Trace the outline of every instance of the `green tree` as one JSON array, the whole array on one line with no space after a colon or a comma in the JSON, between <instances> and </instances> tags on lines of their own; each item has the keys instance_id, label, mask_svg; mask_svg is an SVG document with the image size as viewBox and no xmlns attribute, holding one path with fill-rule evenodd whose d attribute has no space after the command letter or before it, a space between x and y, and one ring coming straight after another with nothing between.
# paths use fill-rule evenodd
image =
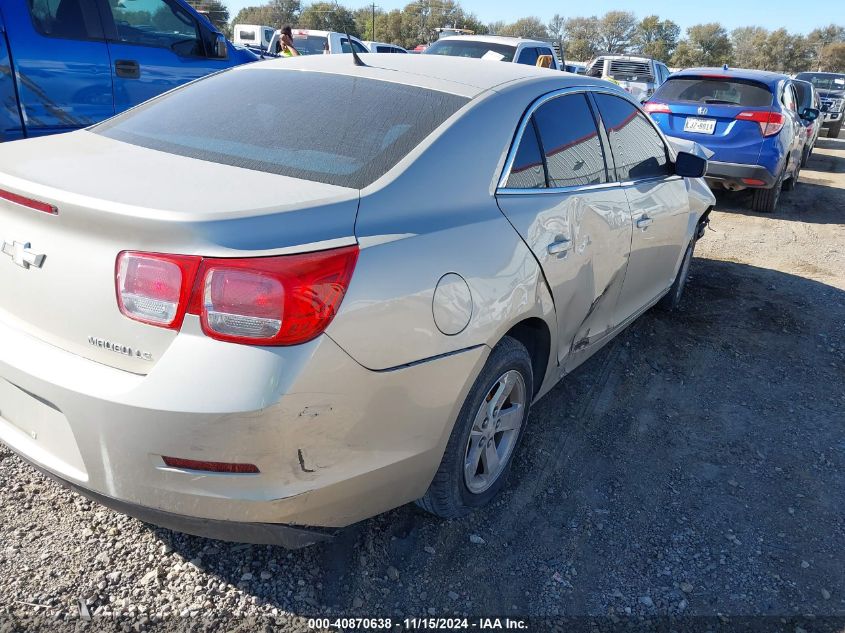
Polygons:
<instances>
[{"instance_id":1,"label":"green tree","mask_svg":"<svg viewBox=\"0 0 845 633\"><path fill-rule=\"evenodd\" d=\"M811 31L807 38L807 43L811 53L811 67L815 69L821 69L823 62L830 62L829 58L830 54L825 51L827 47L833 44L845 42L845 27L834 24Z\"/></svg>"},{"instance_id":2,"label":"green tree","mask_svg":"<svg viewBox=\"0 0 845 633\"><path fill-rule=\"evenodd\" d=\"M563 39L566 22L565 18L558 14L555 14L548 24L547 27L547 31L550 37L551 38L558 41Z\"/></svg>"},{"instance_id":3,"label":"green tree","mask_svg":"<svg viewBox=\"0 0 845 633\"><path fill-rule=\"evenodd\" d=\"M786 73L794 73L809 69L812 63L812 50L805 37L799 34L791 34L782 28L769 33L764 49L766 58L770 61L765 65L759 67Z\"/></svg>"},{"instance_id":4,"label":"green tree","mask_svg":"<svg viewBox=\"0 0 845 633\"><path fill-rule=\"evenodd\" d=\"M642 19L637 27L633 43L635 49L641 54L661 61L668 62L678 44L681 28L671 20L661 20L657 15L650 15Z\"/></svg>"},{"instance_id":5,"label":"green tree","mask_svg":"<svg viewBox=\"0 0 845 633\"><path fill-rule=\"evenodd\" d=\"M609 11L598 22L599 47L609 53L626 53L631 46L637 30L638 20L632 12L624 11Z\"/></svg>"},{"instance_id":6,"label":"green tree","mask_svg":"<svg viewBox=\"0 0 845 633\"><path fill-rule=\"evenodd\" d=\"M759 69L765 66L767 62L764 56L769 34L767 29L757 26L735 28L731 33L731 37L734 54L734 65L741 68Z\"/></svg>"},{"instance_id":7,"label":"green tree","mask_svg":"<svg viewBox=\"0 0 845 633\"><path fill-rule=\"evenodd\" d=\"M824 47L821 58L819 60L819 67L825 71L832 72L845 73L845 43L841 42L834 42Z\"/></svg>"},{"instance_id":8,"label":"green tree","mask_svg":"<svg viewBox=\"0 0 845 633\"><path fill-rule=\"evenodd\" d=\"M301 11L301 2L297 0L271 0L264 5L252 6L240 10L233 20L231 24L259 24L280 28L286 24L296 25Z\"/></svg>"},{"instance_id":9,"label":"green tree","mask_svg":"<svg viewBox=\"0 0 845 633\"><path fill-rule=\"evenodd\" d=\"M519 37L531 39L548 39L549 35L545 25L538 17L525 17L505 26L500 30L499 34L504 36Z\"/></svg>"},{"instance_id":10,"label":"green tree","mask_svg":"<svg viewBox=\"0 0 845 633\"><path fill-rule=\"evenodd\" d=\"M717 23L695 25L687 29L687 37L680 42L672 58L672 64L679 67L700 66L719 66L732 63L733 49L729 35L723 26Z\"/></svg>"},{"instance_id":11,"label":"green tree","mask_svg":"<svg viewBox=\"0 0 845 633\"><path fill-rule=\"evenodd\" d=\"M331 2L315 2L302 10L297 22L297 26L308 29L329 31L346 32L355 37L361 37L361 32L356 23L354 14L348 9Z\"/></svg>"},{"instance_id":12,"label":"green tree","mask_svg":"<svg viewBox=\"0 0 845 633\"><path fill-rule=\"evenodd\" d=\"M506 22L501 20L488 23L487 28L488 33L492 35L500 35L502 30L507 26Z\"/></svg>"},{"instance_id":13,"label":"green tree","mask_svg":"<svg viewBox=\"0 0 845 633\"><path fill-rule=\"evenodd\" d=\"M222 2L218 0L188 0L190 5L194 7L198 12L206 16L212 23L217 28L228 35L229 33L228 24L230 16L227 6Z\"/></svg>"},{"instance_id":14,"label":"green tree","mask_svg":"<svg viewBox=\"0 0 845 633\"><path fill-rule=\"evenodd\" d=\"M566 59L586 62L593 58L600 49L597 43L599 38L599 21L596 16L590 17L577 17L567 19L564 26L564 36L563 41L564 55Z\"/></svg>"}]
</instances>

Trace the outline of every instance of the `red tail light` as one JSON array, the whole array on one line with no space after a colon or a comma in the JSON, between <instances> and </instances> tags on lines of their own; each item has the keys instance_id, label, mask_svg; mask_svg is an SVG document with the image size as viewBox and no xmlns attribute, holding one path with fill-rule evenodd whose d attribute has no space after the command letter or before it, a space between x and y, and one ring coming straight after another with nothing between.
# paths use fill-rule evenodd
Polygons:
<instances>
[{"instance_id":1,"label":"red tail light","mask_svg":"<svg viewBox=\"0 0 845 633\"><path fill-rule=\"evenodd\" d=\"M50 204L26 197L4 190L0 190L0 198L7 200L16 204L36 210L55 215L58 214L58 209L54 206Z\"/></svg>"},{"instance_id":2,"label":"red tail light","mask_svg":"<svg viewBox=\"0 0 845 633\"><path fill-rule=\"evenodd\" d=\"M663 113L668 114L672 112L668 104L664 103L656 102L646 102L643 107L647 112L651 114L658 113Z\"/></svg>"},{"instance_id":3,"label":"red tail light","mask_svg":"<svg viewBox=\"0 0 845 633\"><path fill-rule=\"evenodd\" d=\"M756 122L760 125L761 132L764 137L772 136L778 134L784 125L785 119L784 115L778 112L764 111L743 111L736 115L735 119Z\"/></svg>"},{"instance_id":4,"label":"red tail light","mask_svg":"<svg viewBox=\"0 0 845 633\"><path fill-rule=\"evenodd\" d=\"M205 335L218 340L257 345L293 345L307 342L322 333L334 317L347 290L358 257L358 246L352 246L333 250L288 256L235 259L221 259L124 252L118 257L117 294L121 312L131 318L153 325L178 329L186 312L199 316Z\"/></svg>"},{"instance_id":5,"label":"red tail light","mask_svg":"<svg viewBox=\"0 0 845 633\"><path fill-rule=\"evenodd\" d=\"M138 321L167 328L177 329L181 327L190 294L201 258L197 257L165 255L129 252L123 252L118 256L116 269L117 297L119 308L124 315Z\"/></svg>"}]
</instances>

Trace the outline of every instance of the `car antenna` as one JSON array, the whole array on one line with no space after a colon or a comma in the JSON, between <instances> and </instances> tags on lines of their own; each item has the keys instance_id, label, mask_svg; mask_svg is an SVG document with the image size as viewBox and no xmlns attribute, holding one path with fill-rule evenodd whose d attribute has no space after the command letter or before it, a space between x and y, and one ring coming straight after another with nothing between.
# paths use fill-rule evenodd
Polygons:
<instances>
[{"instance_id":1,"label":"car antenna","mask_svg":"<svg viewBox=\"0 0 845 633\"><path fill-rule=\"evenodd\" d=\"M345 19L344 22L344 31L348 40L351 52L353 57L353 61L354 65L362 67L366 67L367 65L360 58L353 45L352 39L349 33L348 29L348 25ZM338 15L341 15L340 11L340 7L337 0L335 0L335 4Z\"/></svg>"}]
</instances>

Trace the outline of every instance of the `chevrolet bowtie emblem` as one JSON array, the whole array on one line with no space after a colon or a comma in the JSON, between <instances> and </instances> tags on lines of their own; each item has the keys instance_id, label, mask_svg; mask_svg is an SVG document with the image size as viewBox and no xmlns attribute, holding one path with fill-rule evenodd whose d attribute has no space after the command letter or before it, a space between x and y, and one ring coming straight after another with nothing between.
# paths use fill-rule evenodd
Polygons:
<instances>
[{"instance_id":1,"label":"chevrolet bowtie emblem","mask_svg":"<svg viewBox=\"0 0 845 633\"><path fill-rule=\"evenodd\" d=\"M32 267L41 268L47 255L34 253L30 249L32 245L28 242L4 242L2 244L2 253L12 258L15 264L25 269Z\"/></svg>"}]
</instances>

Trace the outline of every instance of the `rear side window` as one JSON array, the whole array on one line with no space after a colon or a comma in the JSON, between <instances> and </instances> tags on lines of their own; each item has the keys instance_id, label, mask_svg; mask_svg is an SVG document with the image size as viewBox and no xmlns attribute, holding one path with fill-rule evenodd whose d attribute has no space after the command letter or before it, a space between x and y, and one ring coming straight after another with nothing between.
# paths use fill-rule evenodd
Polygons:
<instances>
[{"instance_id":1,"label":"rear side window","mask_svg":"<svg viewBox=\"0 0 845 633\"><path fill-rule=\"evenodd\" d=\"M517 60L517 63L526 65L535 66L537 62L538 56L538 48L528 47L530 48L524 48L520 53Z\"/></svg>"},{"instance_id":2,"label":"rear side window","mask_svg":"<svg viewBox=\"0 0 845 633\"><path fill-rule=\"evenodd\" d=\"M162 96L90 129L96 133L125 142L178 155L244 168L353 188L364 188L387 172L468 101L465 97L397 83L333 74L244 67L211 76ZM238 99L222 99L220 95L239 95Z\"/></svg>"},{"instance_id":3,"label":"rear side window","mask_svg":"<svg viewBox=\"0 0 845 633\"><path fill-rule=\"evenodd\" d=\"M431 54L485 59L496 61L513 62L516 47L510 45L477 41L460 40L453 38L445 38L435 42L425 50L424 54Z\"/></svg>"},{"instance_id":4,"label":"rear side window","mask_svg":"<svg viewBox=\"0 0 845 633\"><path fill-rule=\"evenodd\" d=\"M595 96L610 143L615 161L617 179L621 181L636 180L668 176L670 172L668 157L664 142L651 123L633 104L622 98L610 95L597 93Z\"/></svg>"},{"instance_id":5,"label":"rear side window","mask_svg":"<svg viewBox=\"0 0 845 633\"><path fill-rule=\"evenodd\" d=\"M60 38L71 39L103 39L103 32L99 17L93 4L82 0L27 0L34 27L43 35Z\"/></svg>"},{"instance_id":6,"label":"rear side window","mask_svg":"<svg viewBox=\"0 0 845 633\"><path fill-rule=\"evenodd\" d=\"M586 98L583 93L555 98L542 105L534 114L546 160L548 172L549 186L555 188L561 187L582 186L607 182L605 159L594 118Z\"/></svg>"},{"instance_id":7,"label":"rear side window","mask_svg":"<svg viewBox=\"0 0 845 633\"><path fill-rule=\"evenodd\" d=\"M542 154L539 145L533 118L527 124L515 157L506 186L510 188L523 189L546 188L546 177Z\"/></svg>"},{"instance_id":8,"label":"rear side window","mask_svg":"<svg viewBox=\"0 0 845 633\"><path fill-rule=\"evenodd\" d=\"M669 102L684 101L688 102L712 104L723 104L747 107L767 107L772 104L773 96L768 87L757 82L731 78L727 79L715 78L683 77L669 78L657 91L653 98L657 100Z\"/></svg>"}]
</instances>

